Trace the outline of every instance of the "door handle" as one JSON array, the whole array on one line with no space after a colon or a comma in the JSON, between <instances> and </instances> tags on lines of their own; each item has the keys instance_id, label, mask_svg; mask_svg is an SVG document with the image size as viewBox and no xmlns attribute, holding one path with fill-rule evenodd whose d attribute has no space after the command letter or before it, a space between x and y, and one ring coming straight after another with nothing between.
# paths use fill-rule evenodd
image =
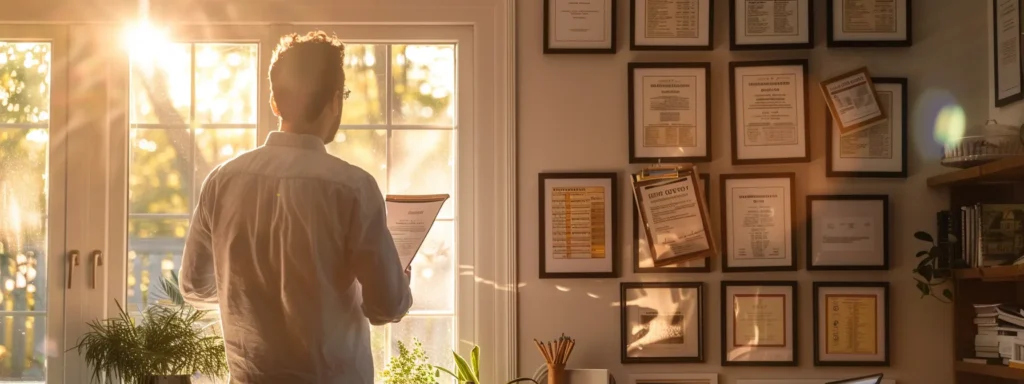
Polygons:
<instances>
[{"instance_id":1,"label":"door handle","mask_svg":"<svg viewBox=\"0 0 1024 384\"><path fill-rule=\"evenodd\" d=\"M70 290L72 287L73 276L75 267L79 265L79 252L76 250L71 250L68 255L68 269L67 288Z\"/></svg>"},{"instance_id":2,"label":"door handle","mask_svg":"<svg viewBox=\"0 0 1024 384\"><path fill-rule=\"evenodd\" d=\"M96 288L96 277L97 271L101 265L103 267L103 260L102 251L98 250L94 250L91 255L92 259L91 284L91 288L94 289Z\"/></svg>"}]
</instances>

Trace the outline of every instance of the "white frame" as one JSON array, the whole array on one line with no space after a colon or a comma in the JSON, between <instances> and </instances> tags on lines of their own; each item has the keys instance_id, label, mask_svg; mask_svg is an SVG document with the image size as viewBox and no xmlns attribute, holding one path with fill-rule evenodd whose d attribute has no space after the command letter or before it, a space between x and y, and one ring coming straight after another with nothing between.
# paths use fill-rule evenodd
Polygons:
<instances>
[{"instance_id":1,"label":"white frame","mask_svg":"<svg viewBox=\"0 0 1024 384\"><path fill-rule=\"evenodd\" d=\"M462 254L472 258L474 272L460 278L474 286L473 294L460 297L459 303L472 304L473 332L460 334L460 340L472 340L491 356L482 374L489 381L500 381L516 375L516 237L515 85L515 1L494 0L485 4L469 0L454 0L435 5L403 0L402 6L312 2L294 2L285 6L275 2L211 2L199 0L154 0L149 3L148 13L155 25L180 25L195 29L197 22L229 30L233 28L272 30L274 24L380 26L413 26L436 25L463 26L471 31L475 52L472 81L464 85L470 90L461 97L474 103L474 139L461 152L473 166L467 178L472 180L475 195L468 195L463 201L473 213L466 221L474 226L472 247L462 247ZM103 0L44 0L28 3L16 0L0 0L0 5L9 10L0 16L0 24L17 24L10 29L24 31L27 24L49 24L55 38L77 48L64 50L82 55L69 62L97 64L88 71L69 71L71 88L66 93L80 129L68 131L77 138L69 141L66 159L73 159L84 168L69 175L65 189L78 197L67 208L67 247L83 252L82 265L92 262L87 256L95 249L111 256L99 271L100 285L94 290L73 291L68 310L82 320L64 321L67 340L75 340L87 327L83 321L113 315L116 310L110 298L123 296L125 285L124 273L103 273L124 270L125 221L111 218L125 217L127 116L117 111L127 98L127 59L116 42L125 20L136 20L140 10L137 3L113 3ZM54 380L87 381L89 373L80 358L72 352L63 373L50 375ZM51 252L64 250L63 239L51 231L51 240L55 245ZM75 269L75 279L85 284L88 268ZM51 276L63 274L64 264L52 264ZM264 41L276 43L277 35L256 33ZM457 346L460 353L467 354L472 347L464 341ZM261 128L267 126L269 112L258 115ZM261 60L266 60L271 49L261 47ZM261 144L269 130L261 130L257 140ZM260 88L269 89L264 78Z\"/></svg>"},{"instance_id":2,"label":"white frame","mask_svg":"<svg viewBox=\"0 0 1024 384\"><path fill-rule=\"evenodd\" d=\"M700 380L705 382L701 384L718 384L718 374L712 373L700 373L696 374L678 373L655 373L651 374L633 374L629 376L628 384L643 384L648 380L661 384L674 384L671 380L678 380L682 383L690 383L695 380Z\"/></svg>"},{"instance_id":3,"label":"white frame","mask_svg":"<svg viewBox=\"0 0 1024 384\"><path fill-rule=\"evenodd\" d=\"M0 314L21 313L37 316L42 312L45 317L46 334L36 336L46 338L48 350L62 352L77 342L74 331L85 329L84 320L77 327L67 323L68 317L77 320L84 307L79 299L87 294L87 282L82 275L76 275L72 290L67 289L67 270L70 244L87 241L91 235L89 228L68 226L72 219L78 222L89 221L88 205L83 203L81 199L68 199L74 186L83 185L83 179L88 177L85 172L74 174L68 172L68 159L83 148L69 143L68 136L73 132L68 125L68 60L68 30L67 26L23 25L14 26L0 24L0 41L47 42L51 44L50 102L50 119L47 129L49 138L47 179L48 183L46 251L47 265L46 274L47 280L46 301L49 305L42 311L4 311ZM63 353L47 353L45 376L48 383L64 383L65 362ZM80 249L80 267L86 265L89 260L87 251ZM55 343L48 345L52 339Z\"/></svg>"}]
</instances>

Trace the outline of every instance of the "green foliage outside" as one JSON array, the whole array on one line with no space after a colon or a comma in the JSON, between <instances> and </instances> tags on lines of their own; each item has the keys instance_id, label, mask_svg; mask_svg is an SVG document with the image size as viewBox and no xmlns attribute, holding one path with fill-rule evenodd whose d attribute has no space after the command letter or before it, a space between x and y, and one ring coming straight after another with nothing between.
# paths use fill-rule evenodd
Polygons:
<instances>
[{"instance_id":1,"label":"green foliage outside","mask_svg":"<svg viewBox=\"0 0 1024 384\"><path fill-rule=\"evenodd\" d=\"M401 340L397 341L398 355L392 357L384 370L379 374L380 378L384 384L433 384L437 383L437 377L436 369L431 365L420 341L414 338L412 351Z\"/></svg>"}]
</instances>

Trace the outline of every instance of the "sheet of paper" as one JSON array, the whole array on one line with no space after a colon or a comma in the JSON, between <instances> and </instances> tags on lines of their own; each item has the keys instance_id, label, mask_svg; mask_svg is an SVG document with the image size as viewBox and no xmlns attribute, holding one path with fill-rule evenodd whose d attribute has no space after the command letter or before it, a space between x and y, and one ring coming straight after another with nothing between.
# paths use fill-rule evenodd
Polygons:
<instances>
[{"instance_id":1,"label":"sheet of paper","mask_svg":"<svg viewBox=\"0 0 1024 384\"><path fill-rule=\"evenodd\" d=\"M734 302L733 343L735 347L748 346L777 347L783 347L787 346L786 323L786 296L782 294L738 294L733 296Z\"/></svg>"},{"instance_id":2,"label":"sheet of paper","mask_svg":"<svg viewBox=\"0 0 1024 384\"><path fill-rule=\"evenodd\" d=\"M873 219L869 217L830 217L825 219L822 227L821 250L829 252L869 252L875 250L876 238L876 225Z\"/></svg>"},{"instance_id":3,"label":"sheet of paper","mask_svg":"<svg viewBox=\"0 0 1024 384\"><path fill-rule=\"evenodd\" d=\"M873 355L877 353L877 334L878 330L877 317L877 297L873 295L826 295L826 354L860 354Z\"/></svg>"},{"instance_id":4,"label":"sheet of paper","mask_svg":"<svg viewBox=\"0 0 1024 384\"><path fill-rule=\"evenodd\" d=\"M411 264L423 243L444 203L450 197L446 195L426 195L422 196L408 195L388 195L386 199L387 221L387 226L390 231L400 258L402 266L407 268Z\"/></svg>"},{"instance_id":5,"label":"sheet of paper","mask_svg":"<svg viewBox=\"0 0 1024 384\"><path fill-rule=\"evenodd\" d=\"M710 249L710 244L704 229L704 225L693 176L659 185L645 186L641 188L644 220L650 231L655 252L654 256L656 260L691 254Z\"/></svg>"}]
</instances>

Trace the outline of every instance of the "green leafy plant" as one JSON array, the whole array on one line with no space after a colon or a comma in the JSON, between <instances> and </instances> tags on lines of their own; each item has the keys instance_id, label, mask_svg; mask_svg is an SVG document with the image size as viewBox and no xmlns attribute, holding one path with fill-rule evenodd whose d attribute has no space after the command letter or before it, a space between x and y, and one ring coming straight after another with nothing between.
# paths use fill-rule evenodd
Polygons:
<instances>
[{"instance_id":1,"label":"green leafy plant","mask_svg":"<svg viewBox=\"0 0 1024 384\"><path fill-rule=\"evenodd\" d=\"M930 234L920 231L913 234L915 238L930 245L928 249L917 252L915 257L920 259L917 266L913 271L916 286L921 293L923 297L930 296L941 302L950 303L953 298L953 292L948 288L948 284L953 275L952 269L965 267L963 260L952 260L950 251L957 243L955 239L945 242L937 242Z\"/></svg>"},{"instance_id":2,"label":"green leafy plant","mask_svg":"<svg viewBox=\"0 0 1024 384\"><path fill-rule=\"evenodd\" d=\"M391 358L385 369L381 374L381 378L385 384L436 384L437 371L431 366L421 343L418 339L413 338L413 347L411 351L402 341L398 341L398 355Z\"/></svg>"},{"instance_id":3,"label":"green leafy plant","mask_svg":"<svg viewBox=\"0 0 1024 384\"><path fill-rule=\"evenodd\" d=\"M141 322L137 322L117 301L119 317L89 322L89 330L71 350L77 350L80 355L84 355L86 362L93 372L93 381L100 382L105 379L119 378L123 383L140 384L157 376L190 376L197 373L212 377L223 378L228 372L222 337L208 335L197 323L205 313L189 307L150 306L141 315Z\"/></svg>"},{"instance_id":4,"label":"green leafy plant","mask_svg":"<svg viewBox=\"0 0 1024 384\"><path fill-rule=\"evenodd\" d=\"M440 366L435 366L439 373L444 372L456 379L461 384L480 384L479 360L480 354L479 346L474 346L471 355L471 359L468 361L457 353L453 351L455 366L454 372ZM510 384L520 382L531 382L539 384L531 378L518 378L505 383Z\"/></svg>"}]
</instances>

